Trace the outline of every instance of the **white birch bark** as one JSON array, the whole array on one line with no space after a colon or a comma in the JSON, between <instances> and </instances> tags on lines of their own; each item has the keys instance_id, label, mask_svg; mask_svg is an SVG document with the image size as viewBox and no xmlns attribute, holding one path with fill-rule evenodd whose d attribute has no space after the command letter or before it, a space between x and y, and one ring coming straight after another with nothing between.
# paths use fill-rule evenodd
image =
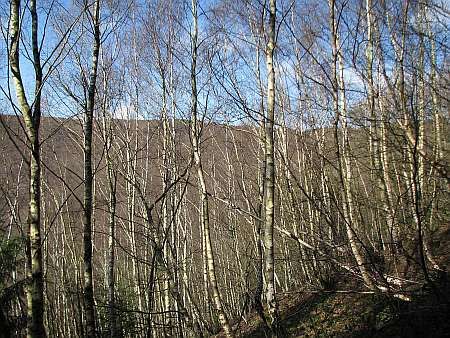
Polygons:
<instances>
[{"instance_id":1,"label":"white birch bark","mask_svg":"<svg viewBox=\"0 0 450 338\"><path fill-rule=\"evenodd\" d=\"M354 214L354 206L353 195L351 187L352 175L349 153L349 144L347 122L347 114L343 72L343 61L341 53L339 50L339 39L337 23L335 15L335 0L329 0L331 38L333 58L332 68L333 84L333 92L334 108L336 116L334 133L337 150L337 155L339 164L340 178L343 190L342 199L343 197L343 212L346 231L352 253L356 261L364 282L370 289L374 289L375 286L367 269L365 258L361 250L361 244L356 233L357 225L357 221ZM339 137L339 129L338 131L339 122L341 126L342 140L342 147Z\"/></svg>"},{"instance_id":2,"label":"white birch bark","mask_svg":"<svg viewBox=\"0 0 450 338\"><path fill-rule=\"evenodd\" d=\"M199 144L200 128L198 118L198 103L197 80L197 69L198 29L197 0L192 0L193 30L191 34L192 60L191 69L191 110L192 114L191 119L191 133L194 161L197 172L201 197L201 218L207 265L209 283L211 288L212 298L214 304L219 318L219 321L227 337L232 337L233 333L223 306L221 296L219 292L216 274L215 260L210 232L208 193L201 159L201 152Z\"/></svg>"},{"instance_id":3,"label":"white birch bark","mask_svg":"<svg viewBox=\"0 0 450 338\"><path fill-rule=\"evenodd\" d=\"M264 259L266 290L266 298L269 316L269 323L273 336L278 336L280 329L280 322L277 303L275 285L274 245L274 206L275 184L274 128L275 118L275 79L274 56L276 41L276 0L270 0L268 35L268 40L266 48L266 66L268 75L267 90L267 114L265 122L265 166L264 189Z\"/></svg>"},{"instance_id":4,"label":"white birch bark","mask_svg":"<svg viewBox=\"0 0 450 338\"><path fill-rule=\"evenodd\" d=\"M26 288L27 302L27 337L43 337L47 335L44 325L44 290L41 233L41 173L39 132L41 112L41 92L43 83L38 36L38 17L35 0L31 0L27 6L31 13L31 27L33 58L35 77L35 95L33 107L28 103L21 74L19 50L21 32L20 7L20 0L12 0L10 8L10 20L9 24L10 36L9 64L16 93L19 109L24 121L27 141L30 150L29 169L29 193L27 241L27 275L30 281Z\"/></svg>"}]
</instances>

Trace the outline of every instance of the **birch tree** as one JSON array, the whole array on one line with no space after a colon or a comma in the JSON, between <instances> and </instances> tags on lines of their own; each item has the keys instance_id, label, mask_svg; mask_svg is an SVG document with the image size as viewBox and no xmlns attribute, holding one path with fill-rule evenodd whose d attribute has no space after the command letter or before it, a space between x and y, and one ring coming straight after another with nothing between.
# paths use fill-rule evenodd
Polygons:
<instances>
[{"instance_id":1,"label":"birch tree","mask_svg":"<svg viewBox=\"0 0 450 338\"><path fill-rule=\"evenodd\" d=\"M2 91L11 103L16 115L20 115L23 119L17 119L25 135L25 141L18 133L11 133L11 129L1 120L2 124L6 129L8 135L29 167L29 192L30 199L28 210L27 248L26 253L28 260L27 274L31 282L27 289L28 316L27 335L32 336L44 336L48 328L49 335L56 328L51 322L55 315L49 311L44 318L44 303L52 304L51 292L48 292L49 283L44 283L44 279L48 281L50 273L48 268L50 244L44 240L49 238L49 223L50 204L48 196L53 194L44 195L44 191L49 191L47 178L51 170L43 172L43 168L49 168L41 153L44 140L40 140L41 128L42 102L48 102L43 100L43 89L44 85L61 60L66 56L66 45L73 28L80 16L75 12L72 20L64 30L59 38L51 41L54 45L51 49L47 49L47 36L54 7L47 7L45 2L38 6L36 1L31 1L22 7L20 1L11 1L10 6L9 28L10 34L9 65L16 93L18 104L14 103L10 92L1 87ZM27 95L25 82L31 69L26 69L22 72L19 59L21 54L26 55L27 60L31 63L34 75L34 95ZM28 49L28 43L24 43L27 39L23 32L27 31L26 24L30 12L31 34L31 53ZM29 149L31 155L29 161L17 142L18 141ZM45 13L44 19L38 13ZM42 20L45 24L41 27ZM43 190L42 185L47 185ZM47 289L46 295L43 289ZM45 234L42 239L41 233Z\"/></svg>"},{"instance_id":2,"label":"birch tree","mask_svg":"<svg viewBox=\"0 0 450 338\"><path fill-rule=\"evenodd\" d=\"M43 81L43 76L38 35L38 22L37 5L35 0L31 0L26 7L30 9L31 19L32 58L35 78L34 101L30 104L26 94L20 66L20 45L23 21L21 21L20 0L12 0L10 6L10 38L9 63L17 98L19 110L24 122L30 157L27 161L29 168L29 193L27 241L27 275L30 280L26 290L27 296L27 337L44 337L46 333L44 325L44 297L42 248L41 235L41 185L40 141L39 136L41 114L41 100Z\"/></svg>"},{"instance_id":3,"label":"birch tree","mask_svg":"<svg viewBox=\"0 0 450 338\"><path fill-rule=\"evenodd\" d=\"M356 221L354 213L354 204L353 193L351 187L352 174L349 153L350 149L347 114L343 69L343 58L341 48L339 43L338 22L336 16L336 7L335 0L329 0L330 20L332 55L332 70L333 102L335 114L335 128L334 132L339 168L339 177L342 185L343 191L342 197L343 201L343 211L346 231L351 249L357 263L362 276L367 286L373 290L374 284L368 271L364 255L361 249L361 244L356 232ZM340 141L338 127L339 123L341 125L342 141Z\"/></svg>"},{"instance_id":4,"label":"birch tree","mask_svg":"<svg viewBox=\"0 0 450 338\"><path fill-rule=\"evenodd\" d=\"M100 0L95 0L93 11L88 13L92 15L93 35L94 39L92 53L92 58L88 85L87 90L87 99L85 108L83 128L84 132L84 186L83 209L83 243L84 281L84 307L86 326L86 333L87 337L96 337L96 331L95 310L93 284L92 247L92 225L93 203L93 188L92 149L93 119L95 104L97 73L100 45Z\"/></svg>"},{"instance_id":5,"label":"birch tree","mask_svg":"<svg viewBox=\"0 0 450 338\"><path fill-rule=\"evenodd\" d=\"M197 0L192 0L192 10L193 26L191 34L191 79L191 139L193 150L194 161L197 172L201 197L201 218L205 255L207 262L207 270L208 278L212 291L213 302L219 317L219 321L227 337L233 336L229 322L226 314L218 287L216 274L215 259L210 232L209 206L208 199L208 193L201 158L201 150L199 142L201 128L199 124L198 111L197 69L198 43L198 34L199 30L198 25Z\"/></svg>"},{"instance_id":6,"label":"birch tree","mask_svg":"<svg viewBox=\"0 0 450 338\"><path fill-rule=\"evenodd\" d=\"M266 298L270 319L270 326L274 335L279 334L280 327L278 309L275 286L274 243L274 206L275 184L274 129L275 119L275 78L274 55L276 44L276 0L270 0L269 9L268 41L266 48L266 64L268 76L267 89L267 115L265 121L265 164L264 187L264 246L266 293Z\"/></svg>"}]
</instances>

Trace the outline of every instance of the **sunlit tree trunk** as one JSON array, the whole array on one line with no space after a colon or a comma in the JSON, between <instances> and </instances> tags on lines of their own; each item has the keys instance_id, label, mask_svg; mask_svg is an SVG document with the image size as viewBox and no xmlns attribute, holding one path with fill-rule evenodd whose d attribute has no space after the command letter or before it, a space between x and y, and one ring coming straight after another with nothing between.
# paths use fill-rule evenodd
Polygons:
<instances>
[{"instance_id":1,"label":"sunlit tree trunk","mask_svg":"<svg viewBox=\"0 0 450 338\"><path fill-rule=\"evenodd\" d=\"M213 302L217 311L220 323L226 336L233 337L229 322L223 306L221 296L219 292L216 274L215 261L210 232L208 193L202 165L200 148L199 144L200 130L198 115L197 69L198 29L197 0L192 0L193 30L191 33L192 60L191 67L191 115L191 134L195 167L196 167L199 184L199 188L201 195L201 219L207 264L208 277L212 293Z\"/></svg>"},{"instance_id":2,"label":"sunlit tree trunk","mask_svg":"<svg viewBox=\"0 0 450 338\"><path fill-rule=\"evenodd\" d=\"M339 174L343 190L343 212L346 230L352 252L365 283L369 288L374 289L374 284L367 269L365 258L361 249L361 245L356 233L357 224L354 212L354 206L353 195L351 187L352 174L349 153L349 138L347 124L347 114L343 72L343 62L339 44L339 39L337 22L335 14L335 0L329 0L331 37L333 60L332 64L333 94L334 108L336 116L334 132L335 141L337 149L337 154L339 165ZM339 138L339 131L342 135L342 147ZM337 129L340 122L341 130Z\"/></svg>"},{"instance_id":3,"label":"sunlit tree trunk","mask_svg":"<svg viewBox=\"0 0 450 338\"><path fill-rule=\"evenodd\" d=\"M376 109L376 96L378 96L375 90L374 76L373 72L374 56L375 54L374 49L376 48L374 35L375 23L374 25L373 5L372 0L366 0L367 37L366 57L367 67L368 95L367 99L370 114L371 132L370 130L371 157L372 161L371 166L381 194L381 199L382 209L388 231L393 228L394 222L394 213L388 185L385 173L383 169L384 168L382 152L383 145L379 145L383 142L380 132L378 116ZM381 228L381 234L383 240L384 238L385 230ZM396 235L394 235L395 240L397 240ZM384 241L382 241L382 246L384 245Z\"/></svg>"},{"instance_id":4,"label":"sunlit tree trunk","mask_svg":"<svg viewBox=\"0 0 450 338\"><path fill-rule=\"evenodd\" d=\"M265 123L265 164L264 187L264 256L266 291L266 299L270 319L269 322L273 336L279 335L280 323L275 286L274 244L274 204L275 182L274 130L275 116L275 79L274 56L276 41L276 0L271 0L269 6L268 42L266 48L266 66L268 75L267 90L267 113Z\"/></svg>"},{"instance_id":5,"label":"sunlit tree trunk","mask_svg":"<svg viewBox=\"0 0 450 338\"><path fill-rule=\"evenodd\" d=\"M429 276L426 261L426 251L424 243L424 233L426 229L425 225L424 204L424 178L425 172L423 155L424 153L425 129L425 53L424 23L423 22L425 15L424 5L420 3L417 14L418 18L419 41L417 79L417 97L418 99L416 111L413 111L413 123L415 140L413 144L411 157L412 157L411 167L412 177L413 207L413 215L416 226L418 241L418 251L420 262L425 279L429 282Z\"/></svg>"},{"instance_id":6,"label":"sunlit tree trunk","mask_svg":"<svg viewBox=\"0 0 450 338\"><path fill-rule=\"evenodd\" d=\"M40 49L38 41L38 18L36 6L36 1L32 0L26 5L31 14L31 38L33 54L33 61L35 77L34 101L32 107L28 103L22 78L19 60L21 35L20 0L12 0L10 7L10 20L9 24L10 34L10 48L9 63L17 98L19 109L24 121L28 147L30 151L29 168L29 193L27 241L27 275L30 280L26 289L27 301L27 337L46 337L44 322L43 266L41 236L41 188L40 184L41 178L40 147L39 132L41 113L41 94L43 83L40 55Z\"/></svg>"},{"instance_id":7,"label":"sunlit tree trunk","mask_svg":"<svg viewBox=\"0 0 450 338\"><path fill-rule=\"evenodd\" d=\"M441 129L441 114L439 110L439 101L437 75L437 67L436 46L435 37L427 17L427 34L429 38L431 63L430 78L431 92L432 100L431 107L433 120L434 138L434 159L435 163L440 163L443 156ZM438 178L434 169L431 170L432 182L432 188L431 203L429 221L429 230L431 231L436 228L436 220L438 211L437 208L437 200ZM429 238L428 234L425 234L424 243L424 247L427 258L435 269L441 270L441 268L434 258L430 249Z\"/></svg>"}]
</instances>

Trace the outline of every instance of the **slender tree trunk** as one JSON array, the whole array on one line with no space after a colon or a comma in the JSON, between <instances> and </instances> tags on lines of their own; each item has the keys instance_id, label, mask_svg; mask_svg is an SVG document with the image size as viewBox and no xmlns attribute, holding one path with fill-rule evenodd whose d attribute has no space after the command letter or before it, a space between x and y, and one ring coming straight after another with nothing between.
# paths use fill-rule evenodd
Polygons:
<instances>
[{"instance_id":1,"label":"slender tree trunk","mask_svg":"<svg viewBox=\"0 0 450 338\"><path fill-rule=\"evenodd\" d=\"M424 244L425 221L423 204L424 188L423 182L425 173L424 164L424 159L422 155L424 152L424 144L425 132L424 128L425 112L425 60L424 31L423 22L425 14L424 7L422 3L419 8L418 28L420 32L418 58L418 80L417 87L418 105L414 121L415 136L415 140L412 151L412 167L413 207L413 214L417 229L418 243L418 252L421 265L424 274L424 278L429 282L429 275L426 260L426 250Z\"/></svg>"},{"instance_id":2,"label":"slender tree trunk","mask_svg":"<svg viewBox=\"0 0 450 338\"><path fill-rule=\"evenodd\" d=\"M361 251L360 242L356 234L356 220L354 216L353 194L351 188L351 183L352 175L349 154L349 144L347 124L347 117L345 91L343 73L343 62L341 53L338 49L339 45L338 29L335 14L335 0L329 0L330 14L330 26L332 34L332 45L333 61L332 65L333 73L333 94L334 108L336 116L334 134L337 150L337 154L339 165L339 174L343 190L343 211L346 230L352 252L365 283L370 289L374 289L375 286L367 269L364 255ZM340 145L338 125L341 123L342 143L342 151Z\"/></svg>"},{"instance_id":3,"label":"slender tree trunk","mask_svg":"<svg viewBox=\"0 0 450 338\"><path fill-rule=\"evenodd\" d=\"M217 311L220 323L227 337L233 336L228 319L223 307L221 296L219 292L216 275L215 260L210 232L208 194L201 160L201 153L199 145L200 129L198 125L198 115L197 78L196 67L197 63L198 31L197 1L192 0L192 10L194 25L193 31L191 35L192 47L191 82L191 87L192 91L191 102L192 117L191 124L191 132L194 160L195 165L197 169L197 174L199 182L201 197L201 217L206 255L209 282L211 287L213 302Z\"/></svg>"},{"instance_id":4,"label":"slender tree trunk","mask_svg":"<svg viewBox=\"0 0 450 338\"><path fill-rule=\"evenodd\" d=\"M93 202L93 181L92 158L93 115L94 111L98 61L100 45L100 25L99 20L100 4L100 0L95 0L93 19L94 35L94 41L92 55L92 60L88 88L88 94L84 119L84 186L83 209L83 244L84 250L83 254L84 268L84 306L86 326L86 336L90 338L96 336L95 310L94 307L93 281L92 252L92 224Z\"/></svg>"},{"instance_id":5,"label":"slender tree trunk","mask_svg":"<svg viewBox=\"0 0 450 338\"><path fill-rule=\"evenodd\" d=\"M270 325L273 336L277 336L280 332L280 322L277 303L275 285L274 246L274 204L275 182L274 139L275 105L275 78L274 57L276 33L276 0L270 0L269 26L268 31L269 39L266 48L266 64L268 76L267 91L267 113L265 127L265 166L264 189L264 246L265 266L266 298L270 320Z\"/></svg>"},{"instance_id":6,"label":"slender tree trunk","mask_svg":"<svg viewBox=\"0 0 450 338\"><path fill-rule=\"evenodd\" d=\"M259 189L258 194L258 201L257 214L258 218L254 220L256 236L255 242L256 246L257 261L256 274L256 285L254 297L255 307L258 314L266 326L268 325L263 306L262 299L264 288L264 250L263 246L264 220L264 187L265 165L265 124L264 91L265 91L261 77L260 64L260 51L259 47L260 43L260 39L255 37L257 43L255 64L257 65L255 71L257 75L258 85L260 96L259 112L261 117L261 119L256 132L258 135L258 152L257 163L258 167L257 174L257 180ZM251 202L247 200L248 206Z\"/></svg>"},{"instance_id":7,"label":"slender tree trunk","mask_svg":"<svg viewBox=\"0 0 450 338\"><path fill-rule=\"evenodd\" d=\"M117 336L117 334L115 300L115 226L116 204L116 174L113 168L111 153L113 132L112 127L112 117L107 117L107 113L105 110L103 118L103 126L105 146L105 155L109 193L108 200L108 251L107 274L108 296L108 316L109 334L112 338Z\"/></svg>"},{"instance_id":8,"label":"slender tree trunk","mask_svg":"<svg viewBox=\"0 0 450 338\"><path fill-rule=\"evenodd\" d=\"M108 301L109 323L110 337L117 337L115 298L115 229L116 198L116 176L112 168L111 160L109 158L107 164L109 188L110 190L109 195L108 212L109 212L108 243Z\"/></svg>"},{"instance_id":9,"label":"slender tree trunk","mask_svg":"<svg viewBox=\"0 0 450 338\"><path fill-rule=\"evenodd\" d=\"M25 124L25 130L30 151L29 170L29 195L27 241L27 275L31 279L26 289L27 299L27 337L45 337L46 333L44 325L44 294L42 249L41 238L41 189L40 185L41 175L39 130L41 113L42 70L40 60L40 52L38 40L38 17L36 7L36 1L31 0L28 5L31 13L33 61L35 74L35 96L32 110L27 100L24 85L22 80L19 60L20 28L20 0L12 0L10 8L10 36L11 40L9 60L19 108Z\"/></svg>"},{"instance_id":10,"label":"slender tree trunk","mask_svg":"<svg viewBox=\"0 0 450 338\"><path fill-rule=\"evenodd\" d=\"M427 34L429 37L431 60L431 70L430 77L432 101L432 109L434 136L434 161L439 164L443 156L441 134L441 115L439 111L439 98L438 94L437 71L436 45L434 34L428 22L427 27ZM436 216L438 212L437 207L437 200L438 178L434 170L432 170L433 175L432 180L432 198L430 210L429 225L429 230L432 231L436 226ZM427 258L435 269L442 270L434 258L429 246L429 238L428 234L425 234L424 239L424 248Z\"/></svg>"},{"instance_id":11,"label":"slender tree trunk","mask_svg":"<svg viewBox=\"0 0 450 338\"><path fill-rule=\"evenodd\" d=\"M373 74L374 52L374 26L372 8L373 7L372 0L366 0L367 34L368 43L366 49L367 72L368 88L368 104L370 115L371 129L370 134L370 138L372 162L372 168L376 180L378 184L379 191L381 192L381 200L384 216L386 220L387 229L392 229L394 222L394 214L393 209L389 195L387 184L385 181L385 175L383 175L383 169L381 152L380 151L380 142L378 117L376 111L376 95Z\"/></svg>"}]
</instances>

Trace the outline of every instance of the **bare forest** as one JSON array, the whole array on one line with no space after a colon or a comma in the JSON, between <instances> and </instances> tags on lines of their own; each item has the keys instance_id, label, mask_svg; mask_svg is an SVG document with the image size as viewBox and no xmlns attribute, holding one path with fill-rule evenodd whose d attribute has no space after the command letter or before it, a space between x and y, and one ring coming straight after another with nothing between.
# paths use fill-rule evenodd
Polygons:
<instances>
[{"instance_id":1,"label":"bare forest","mask_svg":"<svg viewBox=\"0 0 450 338\"><path fill-rule=\"evenodd\" d=\"M443 337L450 334L450 249L450 142L449 105L450 90L449 1L429 0L0 0L0 337Z\"/></svg>"}]
</instances>

